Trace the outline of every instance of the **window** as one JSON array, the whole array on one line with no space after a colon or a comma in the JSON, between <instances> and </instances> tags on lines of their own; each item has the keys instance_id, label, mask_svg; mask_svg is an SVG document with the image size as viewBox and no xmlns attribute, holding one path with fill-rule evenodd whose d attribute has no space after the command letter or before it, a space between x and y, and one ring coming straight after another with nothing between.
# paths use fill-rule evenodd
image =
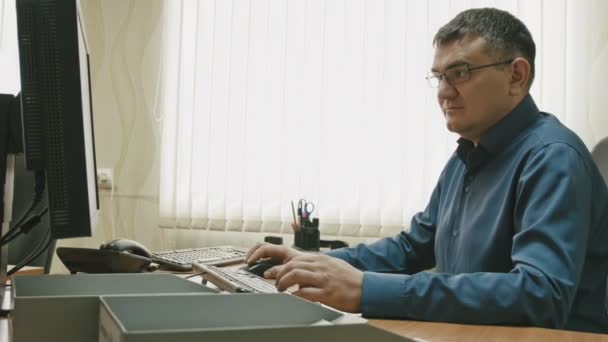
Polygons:
<instances>
[{"instance_id":1,"label":"window","mask_svg":"<svg viewBox=\"0 0 608 342\"><path fill-rule=\"evenodd\" d=\"M454 150L457 137L447 132L432 89L427 88L424 77L432 61L432 38L437 29L462 10L470 7L497 6L518 15L528 26L537 42L537 76L531 92L541 108L553 113L574 130L591 146L601 132L594 131L590 98L601 81L596 70L607 63L595 63L598 41L594 31L601 21L598 1L493 1L261 0L249 1L186 0L166 2L165 51L163 71L162 104L163 130L161 152L160 209L161 225L216 230L290 232L291 212L290 202L303 198L315 202L324 235L387 236L407 226L413 214L424 208L445 161Z\"/></svg>"}]
</instances>

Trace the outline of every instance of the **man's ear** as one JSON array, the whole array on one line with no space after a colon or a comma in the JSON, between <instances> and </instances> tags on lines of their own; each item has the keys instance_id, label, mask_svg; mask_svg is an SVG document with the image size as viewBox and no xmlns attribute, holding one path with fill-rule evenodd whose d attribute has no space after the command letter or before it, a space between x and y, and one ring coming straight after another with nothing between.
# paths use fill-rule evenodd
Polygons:
<instances>
[{"instance_id":1,"label":"man's ear","mask_svg":"<svg viewBox=\"0 0 608 342\"><path fill-rule=\"evenodd\" d=\"M515 96L524 94L528 92L528 82L531 76L531 67L529 63L526 59L520 57L515 59L510 65L511 71L511 75L509 93L510 95Z\"/></svg>"}]
</instances>

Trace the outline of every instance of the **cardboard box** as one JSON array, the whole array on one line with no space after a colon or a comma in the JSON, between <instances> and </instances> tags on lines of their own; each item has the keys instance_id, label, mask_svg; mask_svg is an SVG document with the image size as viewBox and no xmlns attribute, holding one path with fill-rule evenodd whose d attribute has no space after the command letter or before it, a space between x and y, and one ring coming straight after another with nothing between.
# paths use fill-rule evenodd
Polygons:
<instances>
[{"instance_id":1,"label":"cardboard box","mask_svg":"<svg viewBox=\"0 0 608 342\"><path fill-rule=\"evenodd\" d=\"M201 296L196 294L125 297L101 297L99 338L99 342L156 342L177 341L181 342L208 341L220 342L229 341L265 342L274 341L288 342L305 341L404 341L404 338L367 325L365 319L355 315L345 314L299 298L288 294L227 294L212 296Z\"/></svg>"},{"instance_id":2,"label":"cardboard box","mask_svg":"<svg viewBox=\"0 0 608 342\"><path fill-rule=\"evenodd\" d=\"M18 342L47 341L77 341L82 342L97 341L99 324L99 297L103 295L126 295L184 293L213 294L217 291L196 283L183 279L171 274L155 274L87 274L65 275L27 276L14 276L13 281L13 287L14 309L12 315L12 321L13 341Z\"/></svg>"}]
</instances>

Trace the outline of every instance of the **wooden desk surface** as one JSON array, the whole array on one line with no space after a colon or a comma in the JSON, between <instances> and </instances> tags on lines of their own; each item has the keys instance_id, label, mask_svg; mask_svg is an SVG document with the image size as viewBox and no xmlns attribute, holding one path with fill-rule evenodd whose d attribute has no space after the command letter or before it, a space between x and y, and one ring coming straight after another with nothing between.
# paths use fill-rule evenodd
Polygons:
<instances>
[{"instance_id":1,"label":"wooden desk surface","mask_svg":"<svg viewBox=\"0 0 608 342\"><path fill-rule=\"evenodd\" d=\"M31 266L24 266L23 268L19 270L16 274L23 275L43 275L44 273L44 269L43 267ZM8 269L12 269L13 265L8 265Z\"/></svg>"},{"instance_id":2,"label":"wooden desk surface","mask_svg":"<svg viewBox=\"0 0 608 342\"><path fill-rule=\"evenodd\" d=\"M370 320L370 324L403 336L423 341L522 341L547 342L560 341L593 342L608 341L608 335L583 333L559 330L537 328L488 326L454 324L412 321L386 320ZM9 342L9 319L5 318L0 318L0 342Z\"/></svg>"},{"instance_id":3,"label":"wooden desk surface","mask_svg":"<svg viewBox=\"0 0 608 342\"><path fill-rule=\"evenodd\" d=\"M579 342L604 341L608 341L608 335L600 334L583 333L570 331L527 327L513 327L455 324L429 322L394 320L369 320L370 324L397 334L421 341L533 341L537 342L544 341L550 342L557 341L574 341Z\"/></svg>"}]
</instances>

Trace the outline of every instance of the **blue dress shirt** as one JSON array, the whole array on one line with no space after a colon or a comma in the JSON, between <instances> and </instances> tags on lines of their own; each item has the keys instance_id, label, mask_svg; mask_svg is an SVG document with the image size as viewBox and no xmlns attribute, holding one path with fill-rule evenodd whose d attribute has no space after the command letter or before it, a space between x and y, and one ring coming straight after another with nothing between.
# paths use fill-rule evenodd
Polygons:
<instances>
[{"instance_id":1,"label":"blue dress shirt","mask_svg":"<svg viewBox=\"0 0 608 342\"><path fill-rule=\"evenodd\" d=\"M413 217L410 230L371 244L328 252L364 271L361 308L363 316L479 324L526 325L608 333L607 275L608 271L608 189L587 149L580 139L553 116L539 111L531 96L527 96L514 110L482 136L478 146L465 139L458 140L459 146L443 170L426 209ZM434 266L436 271L424 271Z\"/></svg>"}]
</instances>

